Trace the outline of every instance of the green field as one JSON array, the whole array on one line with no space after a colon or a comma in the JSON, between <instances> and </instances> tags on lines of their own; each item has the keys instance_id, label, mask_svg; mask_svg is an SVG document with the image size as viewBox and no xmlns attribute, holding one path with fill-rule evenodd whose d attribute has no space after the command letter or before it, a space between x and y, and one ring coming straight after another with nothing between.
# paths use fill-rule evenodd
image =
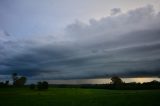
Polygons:
<instances>
[{"instance_id":1,"label":"green field","mask_svg":"<svg viewBox=\"0 0 160 106\"><path fill-rule=\"evenodd\" d=\"M89 89L71 88L51 88L46 91L35 91L31 90L28 88L0 88L0 106L160 106L160 90L113 90L93 89Z\"/></svg>"}]
</instances>

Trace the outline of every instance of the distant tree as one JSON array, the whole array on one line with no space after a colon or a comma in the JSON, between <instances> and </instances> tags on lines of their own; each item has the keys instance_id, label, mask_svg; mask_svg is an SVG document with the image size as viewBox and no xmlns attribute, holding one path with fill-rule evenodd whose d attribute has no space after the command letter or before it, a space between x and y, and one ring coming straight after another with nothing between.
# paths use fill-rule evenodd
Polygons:
<instances>
[{"instance_id":1,"label":"distant tree","mask_svg":"<svg viewBox=\"0 0 160 106\"><path fill-rule=\"evenodd\" d=\"M27 78L23 76L19 78L15 81L15 86L24 86L25 82L26 84Z\"/></svg>"},{"instance_id":2,"label":"distant tree","mask_svg":"<svg viewBox=\"0 0 160 106\"><path fill-rule=\"evenodd\" d=\"M9 81L8 80L4 82L0 82L0 87L8 87L9 85Z\"/></svg>"},{"instance_id":3,"label":"distant tree","mask_svg":"<svg viewBox=\"0 0 160 106\"><path fill-rule=\"evenodd\" d=\"M0 86L3 87L4 86L4 82L0 82Z\"/></svg>"},{"instance_id":4,"label":"distant tree","mask_svg":"<svg viewBox=\"0 0 160 106\"><path fill-rule=\"evenodd\" d=\"M44 81L43 80L42 85L43 89L48 89L48 82Z\"/></svg>"},{"instance_id":5,"label":"distant tree","mask_svg":"<svg viewBox=\"0 0 160 106\"><path fill-rule=\"evenodd\" d=\"M37 89L39 90L43 90L48 89L48 82L44 81L42 82L38 82L37 85Z\"/></svg>"},{"instance_id":6,"label":"distant tree","mask_svg":"<svg viewBox=\"0 0 160 106\"><path fill-rule=\"evenodd\" d=\"M31 84L30 87L30 89L34 90L36 87L36 85L35 84Z\"/></svg>"},{"instance_id":7,"label":"distant tree","mask_svg":"<svg viewBox=\"0 0 160 106\"><path fill-rule=\"evenodd\" d=\"M23 76L19 77L17 73L13 73L12 75L13 85L16 86L24 86L25 82L26 84L27 78Z\"/></svg>"},{"instance_id":8,"label":"distant tree","mask_svg":"<svg viewBox=\"0 0 160 106\"><path fill-rule=\"evenodd\" d=\"M9 81L7 81L9 80L5 81L5 86L9 86Z\"/></svg>"},{"instance_id":9,"label":"distant tree","mask_svg":"<svg viewBox=\"0 0 160 106\"><path fill-rule=\"evenodd\" d=\"M116 76L115 76L111 78L112 84L117 84L115 85L119 84L122 84L123 82L120 77Z\"/></svg>"},{"instance_id":10,"label":"distant tree","mask_svg":"<svg viewBox=\"0 0 160 106\"><path fill-rule=\"evenodd\" d=\"M148 83L154 84L158 84L159 82L156 80L154 80Z\"/></svg>"},{"instance_id":11,"label":"distant tree","mask_svg":"<svg viewBox=\"0 0 160 106\"><path fill-rule=\"evenodd\" d=\"M37 84L37 88L38 90L42 90L42 82L38 82Z\"/></svg>"},{"instance_id":12,"label":"distant tree","mask_svg":"<svg viewBox=\"0 0 160 106\"><path fill-rule=\"evenodd\" d=\"M12 75L13 85L15 85L15 81L16 82L18 78L17 73L13 73Z\"/></svg>"}]
</instances>

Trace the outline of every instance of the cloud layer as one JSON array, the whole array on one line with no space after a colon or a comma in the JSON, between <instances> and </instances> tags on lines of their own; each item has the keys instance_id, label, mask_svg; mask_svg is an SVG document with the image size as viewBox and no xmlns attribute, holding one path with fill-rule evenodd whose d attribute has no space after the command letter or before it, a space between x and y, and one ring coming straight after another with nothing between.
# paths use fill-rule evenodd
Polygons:
<instances>
[{"instance_id":1,"label":"cloud layer","mask_svg":"<svg viewBox=\"0 0 160 106\"><path fill-rule=\"evenodd\" d=\"M103 77L107 75L111 75L115 74L127 76L146 75L155 75L160 74L160 12L155 12L153 7L150 5L132 10L125 13L121 12L121 9L117 8L111 10L111 15L103 18L99 20L91 19L88 24L77 21L69 25L64 29L63 33L49 36L38 36L23 40L24 39L17 39L12 36L5 36L8 34L4 31L0 31L0 75L9 75L14 72L29 76L30 78L37 79L62 79Z\"/></svg>"}]
</instances>

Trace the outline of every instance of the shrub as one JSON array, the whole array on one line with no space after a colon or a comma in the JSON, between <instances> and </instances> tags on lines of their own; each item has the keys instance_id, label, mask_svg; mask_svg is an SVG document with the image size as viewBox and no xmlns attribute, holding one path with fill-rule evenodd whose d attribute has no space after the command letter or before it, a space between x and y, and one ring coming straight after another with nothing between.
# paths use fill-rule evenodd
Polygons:
<instances>
[{"instance_id":1,"label":"shrub","mask_svg":"<svg viewBox=\"0 0 160 106\"><path fill-rule=\"evenodd\" d=\"M37 89L40 90L44 90L48 89L48 82L44 81L42 82L38 82L37 85Z\"/></svg>"}]
</instances>

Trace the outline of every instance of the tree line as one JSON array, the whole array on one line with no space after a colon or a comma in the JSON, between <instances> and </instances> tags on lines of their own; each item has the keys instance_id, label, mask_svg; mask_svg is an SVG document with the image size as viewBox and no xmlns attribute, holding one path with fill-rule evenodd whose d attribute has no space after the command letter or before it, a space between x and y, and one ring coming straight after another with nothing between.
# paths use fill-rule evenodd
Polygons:
<instances>
[{"instance_id":1,"label":"tree line","mask_svg":"<svg viewBox=\"0 0 160 106\"><path fill-rule=\"evenodd\" d=\"M155 80L154 80L150 82L139 83L133 82L127 83L123 82L123 80L119 77L117 76L113 76L111 79L111 83L101 84L83 84L75 85L61 84L62 85L55 84L49 85L53 87L64 88L87 88L91 89L89 88L100 89L108 89L115 90L113 89L118 90L145 90L149 89L147 90L152 89L160 89L160 82L159 82Z\"/></svg>"},{"instance_id":2,"label":"tree line","mask_svg":"<svg viewBox=\"0 0 160 106\"><path fill-rule=\"evenodd\" d=\"M122 89L120 90L124 89L125 90L134 89L132 90L137 89L160 89L160 82L159 82L155 80L154 80L150 82L139 83L133 82L127 83L123 82L121 78L117 76L113 76L111 79L111 83L107 84L88 84L72 85L63 85L65 84L57 85L51 85L49 86L55 87L59 87L66 88L64 87L71 88L89 88L106 89ZM18 76L18 74L17 73L13 73L12 76L12 85L9 85L9 80L7 80L4 82L0 82L0 87L21 87L26 86L33 90L44 90L48 89L49 85L47 81L41 81L36 83L38 84L35 84L25 85L27 81L27 78L24 76Z\"/></svg>"},{"instance_id":3,"label":"tree line","mask_svg":"<svg viewBox=\"0 0 160 106\"><path fill-rule=\"evenodd\" d=\"M13 73L12 76L12 83L13 84L9 85L9 80L7 80L4 82L0 82L0 86L1 88L4 87L24 87L27 81L27 77L23 76L18 76L18 74L17 73ZM49 85L47 81L43 81L41 82L37 82L37 84L31 84L30 83L29 88L33 90L34 89L40 90L44 90L48 89ZM28 86L27 84L26 86Z\"/></svg>"}]
</instances>

